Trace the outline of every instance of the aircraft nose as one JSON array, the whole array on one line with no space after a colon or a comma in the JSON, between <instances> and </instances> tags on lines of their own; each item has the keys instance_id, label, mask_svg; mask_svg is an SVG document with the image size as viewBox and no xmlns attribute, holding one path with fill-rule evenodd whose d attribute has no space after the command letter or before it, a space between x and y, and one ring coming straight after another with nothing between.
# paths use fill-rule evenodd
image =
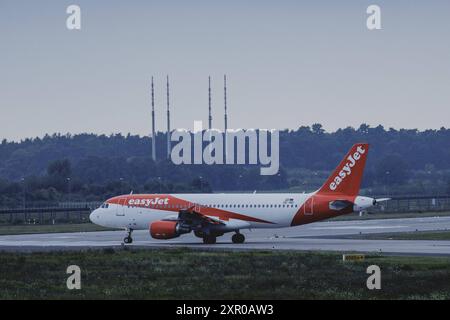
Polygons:
<instances>
[{"instance_id":1,"label":"aircraft nose","mask_svg":"<svg viewBox=\"0 0 450 320\"><path fill-rule=\"evenodd\" d=\"M89 218L92 223L96 223L97 219L97 212L96 214L97 209L93 211L92 211L90 215L89 214Z\"/></svg>"}]
</instances>

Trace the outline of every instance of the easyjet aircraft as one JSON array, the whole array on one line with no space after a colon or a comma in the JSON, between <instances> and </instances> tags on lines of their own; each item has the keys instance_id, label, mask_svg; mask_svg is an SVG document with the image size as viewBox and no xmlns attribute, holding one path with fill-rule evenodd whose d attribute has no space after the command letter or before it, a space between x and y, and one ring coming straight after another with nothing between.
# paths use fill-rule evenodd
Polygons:
<instances>
[{"instance_id":1,"label":"easyjet aircraft","mask_svg":"<svg viewBox=\"0 0 450 320\"><path fill-rule=\"evenodd\" d=\"M149 229L151 236L156 239L171 239L193 231L196 236L203 239L203 243L210 244L216 243L216 238L228 232L234 232L232 239L233 243L244 243L245 237L239 230L259 228L275 228L297 226L349 213L362 211L376 204L376 199L358 195L369 147L365 142L354 145L325 183L319 190L308 194L287 193L255 194L135 194L117 196L106 201L102 206L91 213L90 218L92 222L101 226L126 229L128 233L124 239L124 243L132 243L132 230Z\"/></svg>"}]
</instances>

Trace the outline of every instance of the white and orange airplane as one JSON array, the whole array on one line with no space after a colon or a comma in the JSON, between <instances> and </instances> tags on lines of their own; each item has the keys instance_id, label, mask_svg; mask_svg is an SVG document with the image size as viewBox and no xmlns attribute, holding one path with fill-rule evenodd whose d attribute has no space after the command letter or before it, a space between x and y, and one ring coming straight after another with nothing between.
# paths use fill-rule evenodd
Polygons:
<instances>
[{"instance_id":1,"label":"white and orange airplane","mask_svg":"<svg viewBox=\"0 0 450 320\"><path fill-rule=\"evenodd\" d=\"M240 230L246 229L291 227L306 224L349 213L362 211L368 208L388 199L375 199L358 195L369 148L368 143L358 143L353 146L335 170L319 190L308 194L287 193L237 194L133 194L117 196L106 201L102 206L91 213L90 221L101 226L124 229L128 232L124 239L124 243L132 243L132 234L133 230L149 229L151 236L156 239L171 239L193 231L196 236L203 239L203 243L210 244L216 243L216 238L228 232L236 232L232 237L233 243L242 243L246 240Z\"/></svg>"}]
</instances>

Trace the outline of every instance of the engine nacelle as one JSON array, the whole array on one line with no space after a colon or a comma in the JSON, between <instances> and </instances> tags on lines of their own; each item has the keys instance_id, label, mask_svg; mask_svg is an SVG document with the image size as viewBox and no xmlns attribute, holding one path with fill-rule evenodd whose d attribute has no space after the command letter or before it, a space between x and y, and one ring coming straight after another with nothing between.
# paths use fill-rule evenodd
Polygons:
<instances>
[{"instance_id":1,"label":"engine nacelle","mask_svg":"<svg viewBox=\"0 0 450 320\"><path fill-rule=\"evenodd\" d=\"M153 238L158 239L172 239L180 236L181 234L190 232L191 230L188 228L181 227L177 221L154 221L150 226L150 234Z\"/></svg>"},{"instance_id":2,"label":"engine nacelle","mask_svg":"<svg viewBox=\"0 0 450 320\"><path fill-rule=\"evenodd\" d=\"M358 212L363 211L375 205L376 204L376 200L372 198L369 197L357 196L354 201L353 210L354 212Z\"/></svg>"}]
</instances>

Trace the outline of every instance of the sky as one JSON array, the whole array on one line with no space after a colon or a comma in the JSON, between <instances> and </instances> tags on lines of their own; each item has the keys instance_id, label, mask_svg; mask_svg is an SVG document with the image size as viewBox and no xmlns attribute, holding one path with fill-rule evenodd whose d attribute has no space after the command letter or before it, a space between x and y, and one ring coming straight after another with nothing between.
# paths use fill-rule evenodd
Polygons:
<instances>
[{"instance_id":1,"label":"sky","mask_svg":"<svg viewBox=\"0 0 450 320\"><path fill-rule=\"evenodd\" d=\"M56 133L127 133L147 135L151 132L150 77L155 77L157 130L165 130L165 76L170 76L172 128L193 128L194 120L203 120L207 125L208 91L208 76L212 76L213 127L223 129L223 75L227 73L228 89L229 128L293 129L319 122L329 131L348 126L358 127L362 123L398 128L436 129L449 126L450 112L450 1L364 1L276 1L256 0L200 1L172 1L62 0L48 1L0 0L0 139L16 140ZM81 30L68 30L66 26L66 9L71 3L81 7ZM377 4L381 9L381 30L367 30L367 6Z\"/></svg>"}]
</instances>

